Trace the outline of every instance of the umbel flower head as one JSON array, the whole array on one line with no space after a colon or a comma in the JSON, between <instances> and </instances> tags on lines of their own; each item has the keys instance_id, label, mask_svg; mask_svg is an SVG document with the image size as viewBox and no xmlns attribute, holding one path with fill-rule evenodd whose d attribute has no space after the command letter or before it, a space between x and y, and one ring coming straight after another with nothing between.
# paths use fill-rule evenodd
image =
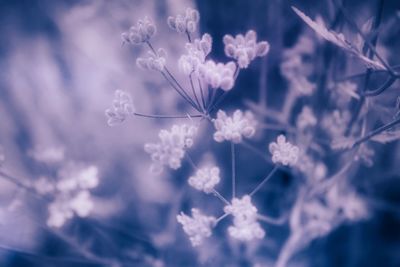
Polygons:
<instances>
[{"instance_id":1,"label":"umbel flower head","mask_svg":"<svg viewBox=\"0 0 400 267\"><path fill-rule=\"evenodd\" d=\"M247 68L251 61L258 57L265 56L269 51L270 46L268 42L264 41L257 43L257 35L255 31L249 30L245 35L239 34L234 37L230 35L225 35L223 40L225 47L225 52L226 56L233 58L237 61L239 68Z\"/></svg>"},{"instance_id":2,"label":"umbel flower head","mask_svg":"<svg viewBox=\"0 0 400 267\"><path fill-rule=\"evenodd\" d=\"M105 114L107 118L107 122L109 126L114 126L121 123L126 120L127 117L134 114L135 111L132 100L129 94L121 90L116 90L115 95L112 106L111 108L106 109Z\"/></svg>"},{"instance_id":3,"label":"umbel flower head","mask_svg":"<svg viewBox=\"0 0 400 267\"><path fill-rule=\"evenodd\" d=\"M220 88L225 91L228 91L233 88L235 80L235 76L236 66L233 62L229 62L225 64L221 63L216 63L212 60L208 60L203 64L199 65L199 69L198 70L200 78L206 83L210 85L214 89Z\"/></svg>"},{"instance_id":4,"label":"umbel flower head","mask_svg":"<svg viewBox=\"0 0 400 267\"><path fill-rule=\"evenodd\" d=\"M197 171L195 175L190 177L188 181L189 185L198 190L207 193L211 193L216 185L220 182L220 170L219 168L214 166L215 167L205 167L198 170Z\"/></svg>"},{"instance_id":5,"label":"umbel flower head","mask_svg":"<svg viewBox=\"0 0 400 267\"><path fill-rule=\"evenodd\" d=\"M234 217L234 225L229 227L228 230L229 233L232 237L241 241L250 241L254 239L261 239L265 236L265 232L257 221L257 208L251 203L251 199L249 195L244 195L241 199L237 198L234 198L231 205L225 206L224 211Z\"/></svg>"},{"instance_id":6,"label":"umbel flower head","mask_svg":"<svg viewBox=\"0 0 400 267\"><path fill-rule=\"evenodd\" d=\"M257 122L254 118L254 115L249 111L244 112L244 113L240 110L236 110L230 118L225 112L220 109L217 114L217 118L214 120L214 124L216 131L214 134L214 140L218 142L223 142L224 140L233 142L234 143L239 143L242 141L243 137L248 138L252 137L255 133Z\"/></svg>"},{"instance_id":7,"label":"umbel flower head","mask_svg":"<svg viewBox=\"0 0 400 267\"><path fill-rule=\"evenodd\" d=\"M212 46L212 39L209 34L205 33L201 39L196 39L191 43L187 43L186 46L187 54L181 56L178 62L178 66L180 70L186 75L194 74L198 76L198 70L200 65L204 63L207 55L211 52Z\"/></svg>"},{"instance_id":8,"label":"umbel flower head","mask_svg":"<svg viewBox=\"0 0 400 267\"><path fill-rule=\"evenodd\" d=\"M125 42L133 44L141 44L147 42L151 39L151 37L155 35L156 31L156 27L152 21L147 17L146 16L143 20L139 20L136 25L131 27L128 32L125 32L121 34L122 41L125 43Z\"/></svg>"},{"instance_id":9,"label":"umbel flower head","mask_svg":"<svg viewBox=\"0 0 400 267\"><path fill-rule=\"evenodd\" d=\"M45 194L54 194L55 198L48 206L49 216L47 223L49 227L61 227L67 220L72 218L75 214L80 217L88 217L94 206L89 189L92 189L98 186L99 182L98 175L98 170L96 166L90 166L83 168L76 169L76 166L68 166L68 168L62 170L59 175L61 179L55 183L42 177L34 185L38 193Z\"/></svg>"},{"instance_id":10,"label":"umbel flower head","mask_svg":"<svg viewBox=\"0 0 400 267\"><path fill-rule=\"evenodd\" d=\"M175 17L172 16L168 17L167 22L168 26L179 33L192 33L196 31L198 22L199 22L200 18L199 12L196 10L191 8L187 8L185 14L179 14Z\"/></svg>"},{"instance_id":11,"label":"umbel flower head","mask_svg":"<svg viewBox=\"0 0 400 267\"><path fill-rule=\"evenodd\" d=\"M148 51L148 57L144 58L139 57L136 61L137 66L142 69L147 70L161 71L164 69L166 62L166 51L161 48L157 50L157 54L152 51Z\"/></svg>"},{"instance_id":12,"label":"umbel flower head","mask_svg":"<svg viewBox=\"0 0 400 267\"><path fill-rule=\"evenodd\" d=\"M205 238L210 237L212 233L211 229L214 225L216 221L215 217L203 215L198 209L193 208L191 211L193 216L191 217L181 212L181 214L177 215L177 221L182 225L184 232L188 235L191 242L194 247L195 247L201 244Z\"/></svg>"},{"instance_id":13,"label":"umbel flower head","mask_svg":"<svg viewBox=\"0 0 400 267\"><path fill-rule=\"evenodd\" d=\"M197 131L197 127L184 124L181 125L173 125L170 131L166 130L161 130L159 134L159 139L160 139L158 143L149 143L145 144L144 148L146 152L150 154L153 162L151 166L151 172L160 173L163 169L165 165L175 170L181 167L181 161L185 154L185 149L190 148L193 144L193 139Z\"/></svg>"},{"instance_id":14,"label":"umbel flower head","mask_svg":"<svg viewBox=\"0 0 400 267\"><path fill-rule=\"evenodd\" d=\"M297 118L296 125L299 129L303 130L307 128L315 126L317 123L317 119L314 114L312 110L309 106L304 106L301 112Z\"/></svg>"},{"instance_id":15,"label":"umbel flower head","mask_svg":"<svg viewBox=\"0 0 400 267\"><path fill-rule=\"evenodd\" d=\"M273 142L269 144L269 150L272 155L272 160L274 164L290 165L292 166L296 164L299 156L300 151L298 147L288 142L286 142L286 137L283 135L279 135L276 142Z\"/></svg>"}]
</instances>

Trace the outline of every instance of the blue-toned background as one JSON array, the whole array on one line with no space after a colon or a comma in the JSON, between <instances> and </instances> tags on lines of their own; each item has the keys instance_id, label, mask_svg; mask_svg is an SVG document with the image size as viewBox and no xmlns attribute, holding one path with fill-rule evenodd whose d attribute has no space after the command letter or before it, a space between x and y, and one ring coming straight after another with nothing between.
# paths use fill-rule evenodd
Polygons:
<instances>
[{"instance_id":1,"label":"blue-toned background","mask_svg":"<svg viewBox=\"0 0 400 267\"><path fill-rule=\"evenodd\" d=\"M5 180L0 180L0 267L104 266L82 256L78 243L101 257L115 259L123 266L255 266L273 266L289 233L289 225L265 225L266 237L262 244L246 246L232 242L225 233L231 219L222 222L214 232L211 241L199 249L193 249L175 217L182 210L188 211L193 205L212 214L221 214L223 206L220 202L189 187L186 181L193 171L186 162L181 169L158 176L149 172L150 159L143 149L143 144L155 140L160 128L169 128L172 122L134 118L116 127L107 126L104 110L110 106L115 89L123 89L132 94L136 108L146 113L165 114L186 110L185 106L161 78L138 68L134 60L147 49L122 44L120 34L145 15L154 19L159 30L153 42L167 50L169 67L178 74L177 60L184 51L185 38L170 30L166 24L166 17L182 12L189 6L197 8L201 14L200 31L213 35L212 59L227 62L223 49L222 37L228 33L233 35L255 29L260 40L268 40L272 48L267 57L255 60L249 68L241 73L233 90L222 104L223 109L247 108L257 103L279 111L288 89L279 69L284 49L294 45L302 33L314 35L290 8L293 4L311 16L331 17L332 1L226 0L211 1L165 0L156 1L134 0L100 1L0 0L0 142L6 158L2 170L25 181L33 181L44 175L54 177L63 163L47 164L34 159L35 152L55 147L64 151L65 161L99 166L100 185L93 191L95 208L90 218L75 218L56 232L46 226L47 208L41 200ZM372 144L375 153L371 168L361 165L351 173L350 182L357 192L366 197L370 217L365 220L342 224L326 236L313 240L293 257L288 266L359 267L375 266L400 267L400 149L398 141L385 144ZM281 171L254 200L259 212L277 217L289 211L302 180L287 171ZM216 144L211 137L212 127L200 131L200 140L189 153L195 161L212 160L220 165L224 178L219 188L224 195L230 194L230 163L229 144ZM379 45L391 65L400 63L400 1L385 1ZM249 192L272 167L245 148L238 148L238 194ZM344 6L359 25L375 15L379 1L344 1ZM400 87L397 81L385 96L376 101L393 111ZM258 135L253 144L267 153L267 145L280 132L272 131ZM345 57L331 45L326 51L315 56ZM325 157L329 171L335 170L337 154ZM325 101L316 97L299 102L315 101L323 108ZM325 71L323 66L317 70L319 75ZM340 16L338 24L346 24ZM70 243L60 236L69 236ZM387 115L375 113L375 117Z\"/></svg>"}]
</instances>

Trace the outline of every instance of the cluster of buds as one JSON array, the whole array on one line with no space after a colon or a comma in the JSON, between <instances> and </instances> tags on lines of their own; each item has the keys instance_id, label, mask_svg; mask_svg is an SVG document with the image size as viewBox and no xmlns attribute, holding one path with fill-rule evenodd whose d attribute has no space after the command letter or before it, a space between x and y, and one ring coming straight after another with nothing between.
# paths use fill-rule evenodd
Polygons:
<instances>
[{"instance_id":1,"label":"cluster of buds","mask_svg":"<svg viewBox=\"0 0 400 267\"><path fill-rule=\"evenodd\" d=\"M198 170L197 171L195 175L190 177L188 180L189 185L198 190L207 193L211 193L214 189L214 188L220 181L220 170L219 168L214 166L215 167L205 167Z\"/></svg>"},{"instance_id":2,"label":"cluster of buds","mask_svg":"<svg viewBox=\"0 0 400 267\"><path fill-rule=\"evenodd\" d=\"M136 63L138 67L143 69L146 70L163 71L166 63L166 52L164 49L160 48L157 52L157 53L152 52L154 51L148 51L148 56L145 58L140 58L142 57L137 58Z\"/></svg>"},{"instance_id":3,"label":"cluster of buds","mask_svg":"<svg viewBox=\"0 0 400 267\"><path fill-rule=\"evenodd\" d=\"M249 30L245 35L239 34L234 37L231 35L225 35L223 39L225 47L224 51L225 51L226 56L233 58L237 61L239 68L247 68L251 61L257 57L261 57L266 55L269 51L270 46L268 42L264 41L257 43L257 35L255 31Z\"/></svg>"},{"instance_id":4,"label":"cluster of buds","mask_svg":"<svg viewBox=\"0 0 400 267\"><path fill-rule=\"evenodd\" d=\"M179 14L175 17L172 16L168 17L167 22L169 27L179 33L192 33L196 31L198 22L199 22L200 18L199 12L196 10L191 8L187 8L185 14Z\"/></svg>"},{"instance_id":5,"label":"cluster of buds","mask_svg":"<svg viewBox=\"0 0 400 267\"><path fill-rule=\"evenodd\" d=\"M229 62L226 64L220 63L216 63L211 60L207 60L204 64L200 65L198 70L200 78L206 83L210 85L214 89L220 88L225 91L229 91L233 88L235 80L235 76L236 66L234 62Z\"/></svg>"},{"instance_id":6,"label":"cluster of buds","mask_svg":"<svg viewBox=\"0 0 400 267\"><path fill-rule=\"evenodd\" d=\"M146 16L143 20L139 20L136 25L131 27L128 32L126 32L122 33L121 37L124 43L128 43L135 44L135 45L144 43L148 42L151 38L151 37L155 35L156 31L156 27L154 23L147 17Z\"/></svg>"},{"instance_id":7,"label":"cluster of buds","mask_svg":"<svg viewBox=\"0 0 400 267\"><path fill-rule=\"evenodd\" d=\"M194 247L202 244L203 240L211 235L212 232L211 229L214 225L216 221L215 217L203 215L198 209L192 209L192 217L191 217L183 213L182 211L180 215L177 215L177 221L182 225L183 229L188 236L191 242Z\"/></svg>"},{"instance_id":8,"label":"cluster of buds","mask_svg":"<svg viewBox=\"0 0 400 267\"><path fill-rule=\"evenodd\" d=\"M105 114L107 118L107 122L109 126L113 126L121 123L126 120L127 117L134 114L135 111L133 103L130 95L127 93L121 90L116 90L114 99L111 108L106 109Z\"/></svg>"},{"instance_id":9,"label":"cluster of buds","mask_svg":"<svg viewBox=\"0 0 400 267\"><path fill-rule=\"evenodd\" d=\"M314 114L312 110L309 106L304 106L301 111L297 118L296 123L297 128L301 130L304 130L308 128L313 127L317 124L317 119Z\"/></svg>"},{"instance_id":10,"label":"cluster of buds","mask_svg":"<svg viewBox=\"0 0 400 267\"><path fill-rule=\"evenodd\" d=\"M74 214L80 217L87 217L92 210L94 205L89 190L97 187L99 183L97 167L91 166L84 168L77 168L74 166L69 166L61 171L59 175L60 179L55 182L49 179L42 177L35 182L34 185L35 190L40 194L45 195L49 195L54 197L53 201L48 205L49 217L46 224L51 227L61 227L68 220L73 218Z\"/></svg>"},{"instance_id":11,"label":"cluster of buds","mask_svg":"<svg viewBox=\"0 0 400 267\"><path fill-rule=\"evenodd\" d=\"M234 225L229 227L228 230L230 236L241 241L250 241L254 239L261 239L265 236L265 232L257 221L257 209L251 202L250 196L246 195L241 198L234 198L231 205L225 206L224 211L234 217Z\"/></svg>"},{"instance_id":12,"label":"cluster of buds","mask_svg":"<svg viewBox=\"0 0 400 267\"><path fill-rule=\"evenodd\" d=\"M145 144L144 148L146 152L150 154L153 162L151 169L154 173L161 173L165 165L175 170L181 167L181 162L185 154L185 149L190 148L193 144L193 139L197 131L197 127L184 124L181 125L173 125L170 131L166 130L160 130L159 137L160 141L157 143L149 143Z\"/></svg>"},{"instance_id":13,"label":"cluster of buds","mask_svg":"<svg viewBox=\"0 0 400 267\"><path fill-rule=\"evenodd\" d=\"M210 35L206 33L202 37L201 39L196 39L191 43L187 43L186 46L187 54L181 56L178 62L179 69L186 75L194 74L198 75L198 70L200 65L204 63L207 55L211 52L212 46L212 39Z\"/></svg>"},{"instance_id":14,"label":"cluster of buds","mask_svg":"<svg viewBox=\"0 0 400 267\"><path fill-rule=\"evenodd\" d=\"M224 140L233 142L234 143L240 143L243 139L243 137L248 138L252 137L255 133L257 122L254 117L253 113L249 111L244 112L244 113L240 110L236 110L230 118L223 110L218 110L217 117L214 121L214 125L217 131L214 134L214 140L218 142L223 142Z\"/></svg>"},{"instance_id":15,"label":"cluster of buds","mask_svg":"<svg viewBox=\"0 0 400 267\"><path fill-rule=\"evenodd\" d=\"M279 135L276 142L273 142L269 144L269 150L272 155L272 159L273 163L277 164L281 164L286 166L288 165L293 166L297 163L299 156L300 151L298 147L286 141L286 137L283 135Z\"/></svg>"}]
</instances>

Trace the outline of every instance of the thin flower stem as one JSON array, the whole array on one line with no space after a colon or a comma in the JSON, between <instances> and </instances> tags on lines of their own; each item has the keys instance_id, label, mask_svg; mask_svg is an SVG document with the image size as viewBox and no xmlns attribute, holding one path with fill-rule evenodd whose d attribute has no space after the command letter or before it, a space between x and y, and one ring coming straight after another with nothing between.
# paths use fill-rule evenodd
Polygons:
<instances>
[{"instance_id":1,"label":"thin flower stem","mask_svg":"<svg viewBox=\"0 0 400 267\"><path fill-rule=\"evenodd\" d=\"M229 205L230 205L229 201L220 194L217 190L213 189L212 188L212 192L214 196L215 196L223 202L224 204Z\"/></svg>"},{"instance_id":2,"label":"thin flower stem","mask_svg":"<svg viewBox=\"0 0 400 267\"><path fill-rule=\"evenodd\" d=\"M367 73L368 72L363 72L361 73L348 75L340 78L339 79L335 79L335 82L342 82L348 80L364 77ZM382 70L378 69L380 70L371 70L372 73L388 73L388 71L386 70ZM395 69L400 68L400 65L395 65L390 67L393 69Z\"/></svg>"},{"instance_id":3,"label":"thin flower stem","mask_svg":"<svg viewBox=\"0 0 400 267\"><path fill-rule=\"evenodd\" d=\"M206 105L203 91L203 87L202 87L200 79L198 79L198 84L200 89L201 99L202 100L203 110L207 109L206 108Z\"/></svg>"},{"instance_id":4,"label":"thin flower stem","mask_svg":"<svg viewBox=\"0 0 400 267\"><path fill-rule=\"evenodd\" d=\"M396 78L392 76L390 76L385 82L385 83L378 88L374 90L371 90L364 92L364 96L367 97L371 97L379 95L391 86L396 80Z\"/></svg>"},{"instance_id":5,"label":"thin flower stem","mask_svg":"<svg viewBox=\"0 0 400 267\"><path fill-rule=\"evenodd\" d=\"M172 74L167 67L164 67L165 70L169 76L175 83L185 94L190 100L194 103L193 99L190 97L186 91L180 84ZM197 109L199 110L198 107Z\"/></svg>"},{"instance_id":6,"label":"thin flower stem","mask_svg":"<svg viewBox=\"0 0 400 267\"><path fill-rule=\"evenodd\" d=\"M231 143L231 159L232 163L231 168L232 166L232 198L235 198L236 194L236 166L235 149L235 145L232 141Z\"/></svg>"},{"instance_id":7,"label":"thin flower stem","mask_svg":"<svg viewBox=\"0 0 400 267\"><path fill-rule=\"evenodd\" d=\"M266 223L274 225L281 225L285 223L285 222L288 218L287 214L286 214L282 216L277 218L273 218L268 216L257 214L257 219Z\"/></svg>"},{"instance_id":8,"label":"thin flower stem","mask_svg":"<svg viewBox=\"0 0 400 267\"><path fill-rule=\"evenodd\" d=\"M135 112L134 115L137 116L149 118L162 119L166 119L183 118L196 118L203 117L203 115L201 114L189 115L191 114L181 115L163 115L145 114Z\"/></svg>"},{"instance_id":9,"label":"thin flower stem","mask_svg":"<svg viewBox=\"0 0 400 267\"><path fill-rule=\"evenodd\" d=\"M186 30L185 32L188 39L189 43L192 43L191 37L190 33Z\"/></svg>"},{"instance_id":10,"label":"thin flower stem","mask_svg":"<svg viewBox=\"0 0 400 267\"><path fill-rule=\"evenodd\" d=\"M193 94L196 102L199 109L201 109L201 105L197 96L195 88L193 83L192 74L190 74L189 77L191 87L192 91Z\"/></svg>"},{"instance_id":11,"label":"thin flower stem","mask_svg":"<svg viewBox=\"0 0 400 267\"><path fill-rule=\"evenodd\" d=\"M217 224L229 215L228 213L224 213L224 214L220 216L220 217L216 219L214 226L215 228L217 225Z\"/></svg>"},{"instance_id":12,"label":"thin flower stem","mask_svg":"<svg viewBox=\"0 0 400 267\"><path fill-rule=\"evenodd\" d=\"M252 196L259 191L266 182L275 174L279 167L280 166L276 165L275 166L272 170L263 180L249 195L250 196Z\"/></svg>"},{"instance_id":13,"label":"thin flower stem","mask_svg":"<svg viewBox=\"0 0 400 267\"><path fill-rule=\"evenodd\" d=\"M181 92L180 89L175 86L169 79L163 71L161 71L162 76L165 78L165 79L170 85L185 101L189 103L192 107L200 112L196 107L195 104L190 98L187 94L186 92Z\"/></svg>"},{"instance_id":14,"label":"thin flower stem","mask_svg":"<svg viewBox=\"0 0 400 267\"><path fill-rule=\"evenodd\" d=\"M228 91L224 91L222 95L217 98L215 102L211 107L209 112L211 112L216 108L220 105L219 104L223 102L227 96L228 95Z\"/></svg>"},{"instance_id":15,"label":"thin flower stem","mask_svg":"<svg viewBox=\"0 0 400 267\"><path fill-rule=\"evenodd\" d=\"M189 163L192 167L194 170L198 170L198 168L191 157L187 151L186 151L185 155Z\"/></svg>"},{"instance_id":16,"label":"thin flower stem","mask_svg":"<svg viewBox=\"0 0 400 267\"><path fill-rule=\"evenodd\" d=\"M373 137L387 130L400 123L400 117L391 122L376 129L370 132L364 136L356 140L351 148L354 148L367 141Z\"/></svg>"}]
</instances>

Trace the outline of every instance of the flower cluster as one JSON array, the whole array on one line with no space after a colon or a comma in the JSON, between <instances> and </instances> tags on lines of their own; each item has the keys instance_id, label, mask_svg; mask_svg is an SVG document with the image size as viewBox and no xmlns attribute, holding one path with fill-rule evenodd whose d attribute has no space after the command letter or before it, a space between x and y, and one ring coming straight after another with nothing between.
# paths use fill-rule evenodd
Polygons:
<instances>
[{"instance_id":1,"label":"flower cluster","mask_svg":"<svg viewBox=\"0 0 400 267\"><path fill-rule=\"evenodd\" d=\"M193 139L197 131L197 127L184 124L181 125L173 125L170 131L166 130L160 130L159 137L160 141L157 143L149 143L145 144L144 148L147 153L151 154L151 158L153 162L151 169L154 173L160 173L163 169L165 165L175 170L181 167L181 161L185 154L185 149L191 147L193 144Z\"/></svg>"},{"instance_id":2,"label":"flower cluster","mask_svg":"<svg viewBox=\"0 0 400 267\"><path fill-rule=\"evenodd\" d=\"M234 225L229 227L228 231L231 236L241 241L250 241L254 239L261 239L265 236L265 232L257 221L257 209L251 202L250 196L246 195L241 198L234 198L231 205L225 206L224 211L234 217Z\"/></svg>"},{"instance_id":3,"label":"flower cluster","mask_svg":"<svg viewBox=\"0 0 400 267\"><path fill-rule=\"evenodd\" d=\"M189 185L198 190L207 193L211 193L216 185L220 182L220 170L219 168L214 166L215 167L205 167L198 170L197 171L195 175L190 177L188 180Z\"/></svg>"},{"instance_id":4,"label":"flower cluster","mask_svg":"<svg viewBox=\"0 0 400 267\"><path fill-rule=\"evenodd\" d=\"M88 167L79 169L69 168L62 170L59 175L61 179L57 183L43 177L42 177L35 182L34 185L35 190L40 194L45 195L51 194L56 198L48 205L49 217L46 223L52 227L61 227L67 220L72 218L75 214L80 217L85 217L89 215L93 208L93 202L89 190L97 187L99 182L98 175L98 169L94 166L90 166Z\"/></svg>"},{"instance_id":5,"label":"flower cluster","mask_svg":"<svg viewBox=\"0 0 400 267\"><path fill-rule=\"evenodd\" d=\"M252 137L255 133L257 122L255 119L253 114L249 111L244 112L244 113L240 110L236 110L230 118L223 110L218 110L217 117L214 121L214 125L217 131L214 134L214 140L218 142L223 142L224 140L233 142L234 143L240 143L244 137L248 138Z\"/></svg>"},{"instance_id":6,"label":"flower cluster","mask_svg":"<svg viewBox=\"0 0 400 267\"><path fill-rule=\"evenodd\" d=\"M123 41L128 43L135 44L141 44L147 42L151 39L151 37L155 35L156 31L156 27L152 21L147 17L146 16L143 20L139 20L136 25L131 27L128 32L126 32L122 33L121 37Z\"/></svg>"},{"instance_id":7,"label":"flower cluster","mask_svg":"<svg viewBox=\"0 0 400 267\"><path fill-rule=\"evenodd\" d=\"M345 108L349 105L351 100L354 99L359 99L360 97L357 93L357 84L349 81L344 81L346 82L341 82L337 84L333 87L331 88L332 92L331 95L334 100L336 105L340 108Z\"/></svg>"},{"instance_id":8,"label":"flower cluster","mask_svg":"<svg viewBox=\"0 0 400 267\"><path fill-rule=\"evenodd\" d=\"M201 79L215 89L220 88L225 91L228 91L233 88L235 80L235 76L236 66L234 62L229 62L225 64L221 63L216 63L212 60L208 60L203 64L199 65L198 71Z\"/></svg>"},{"instance_id":9,"label":"flower cluster","mask_svg":"<svg viewBox=\"0 0 400 267\"><path fill-rule=\"evenodd\" d=\"M199 12L196 10L191 8L187 8L185 14L179 14L175 17L172 16L168 17L167 22L168 26L179 33L192 33L196 31L198 22L199 22L200 18Z\"/></svg>"},{"instance_id":10,"label":"flower cluster","mask_svg":"<svg viewBox=\"0 0 400 267\"><path fill-rule=\"evenodd\" d=\"M309 77L310 77L313 71L314 67L313 63L305 60L305 58L311 57L315 52L315 47L310 39L306 37L301 36L299 40L295 46L284 51L284 59L280 67L281 74L288 80L290 90L300 95L304 95L308 96L312 94L315 90L316 84L310 81Z\"/></svg>"},{"instance_id":11,"label":"flower cluster","mask_svg":"<svg viewBox=\"0 0 400 267\"><path fill-rule=\"evenodd\" d=\"M342 137L351 118L351 113L347 110L334 110L334 111L324 115L322 119L321 125L324 130L333 138L335 138Z\"/></svg>"},{"instance_id":12,"label":"flower cluster","mask_svg":"<svg viewBox=\"0 0 400 267\"><path fill-rule=\"evenodd\" d=\"M180 70L186 75L194 74L198 75L198 70L200 65L202 65L205 61L206 56L211 52L212 46L212 39L210 35L206 33L202 37L201 39L196 39L191 43L187 43L186 46L187 54L181 56L178 62L178 66Z\"/></svg>"},{"instance_id":13,"label":"flower cluster","mask_svg":"<svg viewBox=\"0 0 400 267\"><path fill-rule=\"evenodd\" d=\"M302 109L301 113L298 115L296 123L297 128L301 129L299 130L304 130L307 128L315 126L317 123L317 119L314 114L312 110L309 106L304 106Z\"/></svg>"},{"instance_id":14,"label":"flower cluster","mask_svg":"<svg viewBox=\"0 0 400 267\"><path fill-rule=\"evenodd\" d=\"M245 35L239 34L234 37L230 35L225 35L223 39L224 44L226 48L224 48L226 56L233 58L237 61L239 68L247 68L251 61L255 59L255 57L261 57L266 55L269 51L270 46L268 42L264 41L257 43L257 36L255 31L249 30Z\"/></svg>"},{"instance_id":15,"label":"flower cluster","mask_svg":"<svg viewBox=\"0 0 400 267\"><path fill-rule=\"evenodd\" d=\"M145 58L140 58L142 57L137 58L136 63L138 67L143 69L146 70L163 71L164 68L166 63L166 52L164 49L160 48L155 54L153 51L148 51L148 56Z\"/></svg>"},{"instance_id":16,"label":"flower cluster","mask_svg":"<svg viewBox=\"0 0 400 267\"><path fill-rule=\"evenodd\" d=\"M298 147L288 142L286 142L286 137L283 135L279 135L276 142L273 142L269 144L269 150L272 155L272 159L273 163L278 164L278 163L286 166L289 165L294 166L297 162L299 155L300 151Z\"/></svg>"},{"instance_id":17,"label":"flower cluster","mask_svg":"<svg viewBox=\"0 0 400 267\"><path fill-rule=\"evenodd\" d=\"M192 217L191 217L183 213L182 211L180 215L177 215L177 221L182 225L183 229L188 236L191 242L194 247L200 245L203 241L207 237L211 236L211 229L214 225L216 221L215 217L203 215L198 209L191 209Z\"/></svg>"},{"instance_id":18,"label":"flower cluster","mask_svg":"<svg viewBox=\"0 0 400 267\"><path fill-rule=\"evenodd\" d=\"M121 90L116 90L115 95L112 106L111 108L106 109L105 114L107 118L107 122L109 126L113 126L121 123L126 120L127 117L134 114L135 111L132 100L129 94Z\"/></svg>"}]
</instances>

